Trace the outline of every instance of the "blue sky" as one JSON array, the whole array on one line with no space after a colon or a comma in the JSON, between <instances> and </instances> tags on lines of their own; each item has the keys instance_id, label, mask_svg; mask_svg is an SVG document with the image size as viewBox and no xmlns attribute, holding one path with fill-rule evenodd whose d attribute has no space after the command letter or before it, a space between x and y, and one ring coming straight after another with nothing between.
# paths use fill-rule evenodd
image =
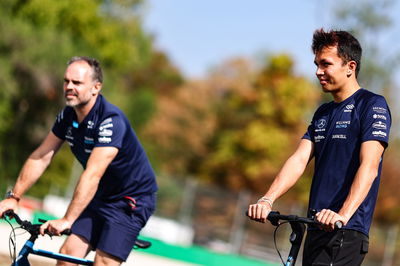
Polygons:
<instances>
[{"instance_id":1,"label":"blue sky","mask_svg":"<svg viewBox=\"0 0 400 266\"><path fill-rule=\"evenodd\" d=\"M157 47L166 52L174 63L188 78L202 78L214 66L219 64L225 60L237 56L244 56L255 59L267 53L274 53L283 52L291 54L294 58L297 72L312 77L314 76L313 56L310 49L312 34L314 30L321 27L330 28L332 8L336 1L332 0L290 0L284 1L258 0L148 0L144 15L144 23L147 30L154 34ZM390 43L399 43L399 24L397 22L389 34ZM396 2L393 14L398 14L400 4Z\"/></svg>"}]
</instances>

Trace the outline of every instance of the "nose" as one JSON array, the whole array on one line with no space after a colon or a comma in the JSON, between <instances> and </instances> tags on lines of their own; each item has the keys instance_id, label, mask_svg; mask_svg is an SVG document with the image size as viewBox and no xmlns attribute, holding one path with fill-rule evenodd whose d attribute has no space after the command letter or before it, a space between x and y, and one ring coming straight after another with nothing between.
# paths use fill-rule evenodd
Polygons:
<instances>
[{"instance_id":1,"label":"nose","mask_svg":"<svg viewBox=\"0 0 400 266\"><path fill-rule=\"evenodd\" d=\"M317 66L316 73L317 76L322 76L324 74L322 69L321 68Z\"/></svg>"},{"instance_id":2,"label":"nose","mask_svg":"<svg viewBox=\"0 0 400 266\"><path fill-rule=\"evenodd\" d=\"M65 81L64 84L65 89L72 89L73 88L73 84L72 81Z\"/></svg>"}]
</instances>

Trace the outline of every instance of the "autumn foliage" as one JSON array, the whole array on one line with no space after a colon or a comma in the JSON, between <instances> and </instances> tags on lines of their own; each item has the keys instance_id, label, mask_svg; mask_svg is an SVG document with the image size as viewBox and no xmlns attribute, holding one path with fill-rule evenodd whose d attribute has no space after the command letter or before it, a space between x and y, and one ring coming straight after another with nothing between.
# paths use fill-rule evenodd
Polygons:
<instances>
[{"instance_id":1,"label":"autumn foliage","mask_svg":"<svg viewBox=\"0 0 400 266\"><path fill-rule=\"evenodd\" d=\"M201 176L201 178L233 190L248 188L255 190L265 189L265 184L271 180L285 159L294 148L305 130L312 110L316 106L319 92L308 80L295 74L291 58L286 55L277 55L267 59L264 65L258 68L245 59L235 59L222 64L214 70L206 80L189 82L180 87L173 96L158 98L158 110L153 119L149 122L144 135L159 147L158 160L162 162L161 167L162 171Z\"/></svg>"}]
</instances>

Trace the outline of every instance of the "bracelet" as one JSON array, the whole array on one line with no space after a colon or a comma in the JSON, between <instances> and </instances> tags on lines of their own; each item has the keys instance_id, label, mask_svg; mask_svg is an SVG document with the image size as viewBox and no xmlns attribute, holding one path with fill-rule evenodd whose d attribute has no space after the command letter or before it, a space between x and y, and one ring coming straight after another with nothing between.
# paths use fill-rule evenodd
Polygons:
<instances>
[{"instance_id":1,"label":"bracelet","mask_svg":"<svg viewBox=\"0 0 400 266\"><path fill-rule=\"evenodd\" d=\"M273 205L273 201L270 199L264 196L265 197L261 197L257 202L257 203L266 202L270 205L271 209Z\"/></svg>"}]
</instances>

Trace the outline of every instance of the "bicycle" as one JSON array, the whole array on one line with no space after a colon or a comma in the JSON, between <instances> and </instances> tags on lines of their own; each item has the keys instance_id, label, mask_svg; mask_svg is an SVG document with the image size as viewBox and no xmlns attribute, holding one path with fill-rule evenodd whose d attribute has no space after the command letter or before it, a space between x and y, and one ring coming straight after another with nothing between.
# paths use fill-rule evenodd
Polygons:
<instances>
[{"instance_id":1,"label":"bicycle","mask_svg":"<svg viewBox=\"0 0 400 266\"><path fill-rule=\"evenodd\" d=\"M11 210L4 212L4 216L10 219L14 218L17 223L20 227L14 227L8 219L5 219L10 225L12 229L10 236L10 241L9 245L10 251L10 256L12 260L12 266L28 266L30 265L28 257L31 254L68 262L75 263L81 265L93 265L93 261L86 259L53 252L45 250L35 248L34 245L40 234L39 230L42 223L46 223L46 220L39 219L39 224L33 224L29 221L23 220L15 213ZM17 258L16 255L16 238L15 229L22 228L30 234L30 238L26 241L24 245L21 249ZM145 249L151 246L151 242L143 240L137 239L134 248L136 249L138 248ZM71 234L71 230L67 229L60 234L67 235ZM44 232L51 237L53 236L50 232L46 231Z\"/></svg>"},{"instance_id":2,"label":"bicycle","mask_svg":"<svg viewBox=\"0 0 400 266\"><path fill-rule=\"evenodd\" d=\"M268 215L267 219L269 220L272 225L276 226L274 233L274 242L275 248L284 266L294 266L296 262L298 254L299 253L303 238L306 227L311 225L315 226L319 226L320 224L315 218L314 216L316 212L311 210L311 218L304 217L300 217L296 215L283 215L276 211L271 211ZM276 244L276 234L278 229L281 225L286 223L290 224L292 231L290 235L289 239L291 246L286 263L283 259ZM338 221L335 224L335 229L339 229L343 226L342 222ZM285 222L279 222L283 220Z\"/></svg>"}]
</instances>

